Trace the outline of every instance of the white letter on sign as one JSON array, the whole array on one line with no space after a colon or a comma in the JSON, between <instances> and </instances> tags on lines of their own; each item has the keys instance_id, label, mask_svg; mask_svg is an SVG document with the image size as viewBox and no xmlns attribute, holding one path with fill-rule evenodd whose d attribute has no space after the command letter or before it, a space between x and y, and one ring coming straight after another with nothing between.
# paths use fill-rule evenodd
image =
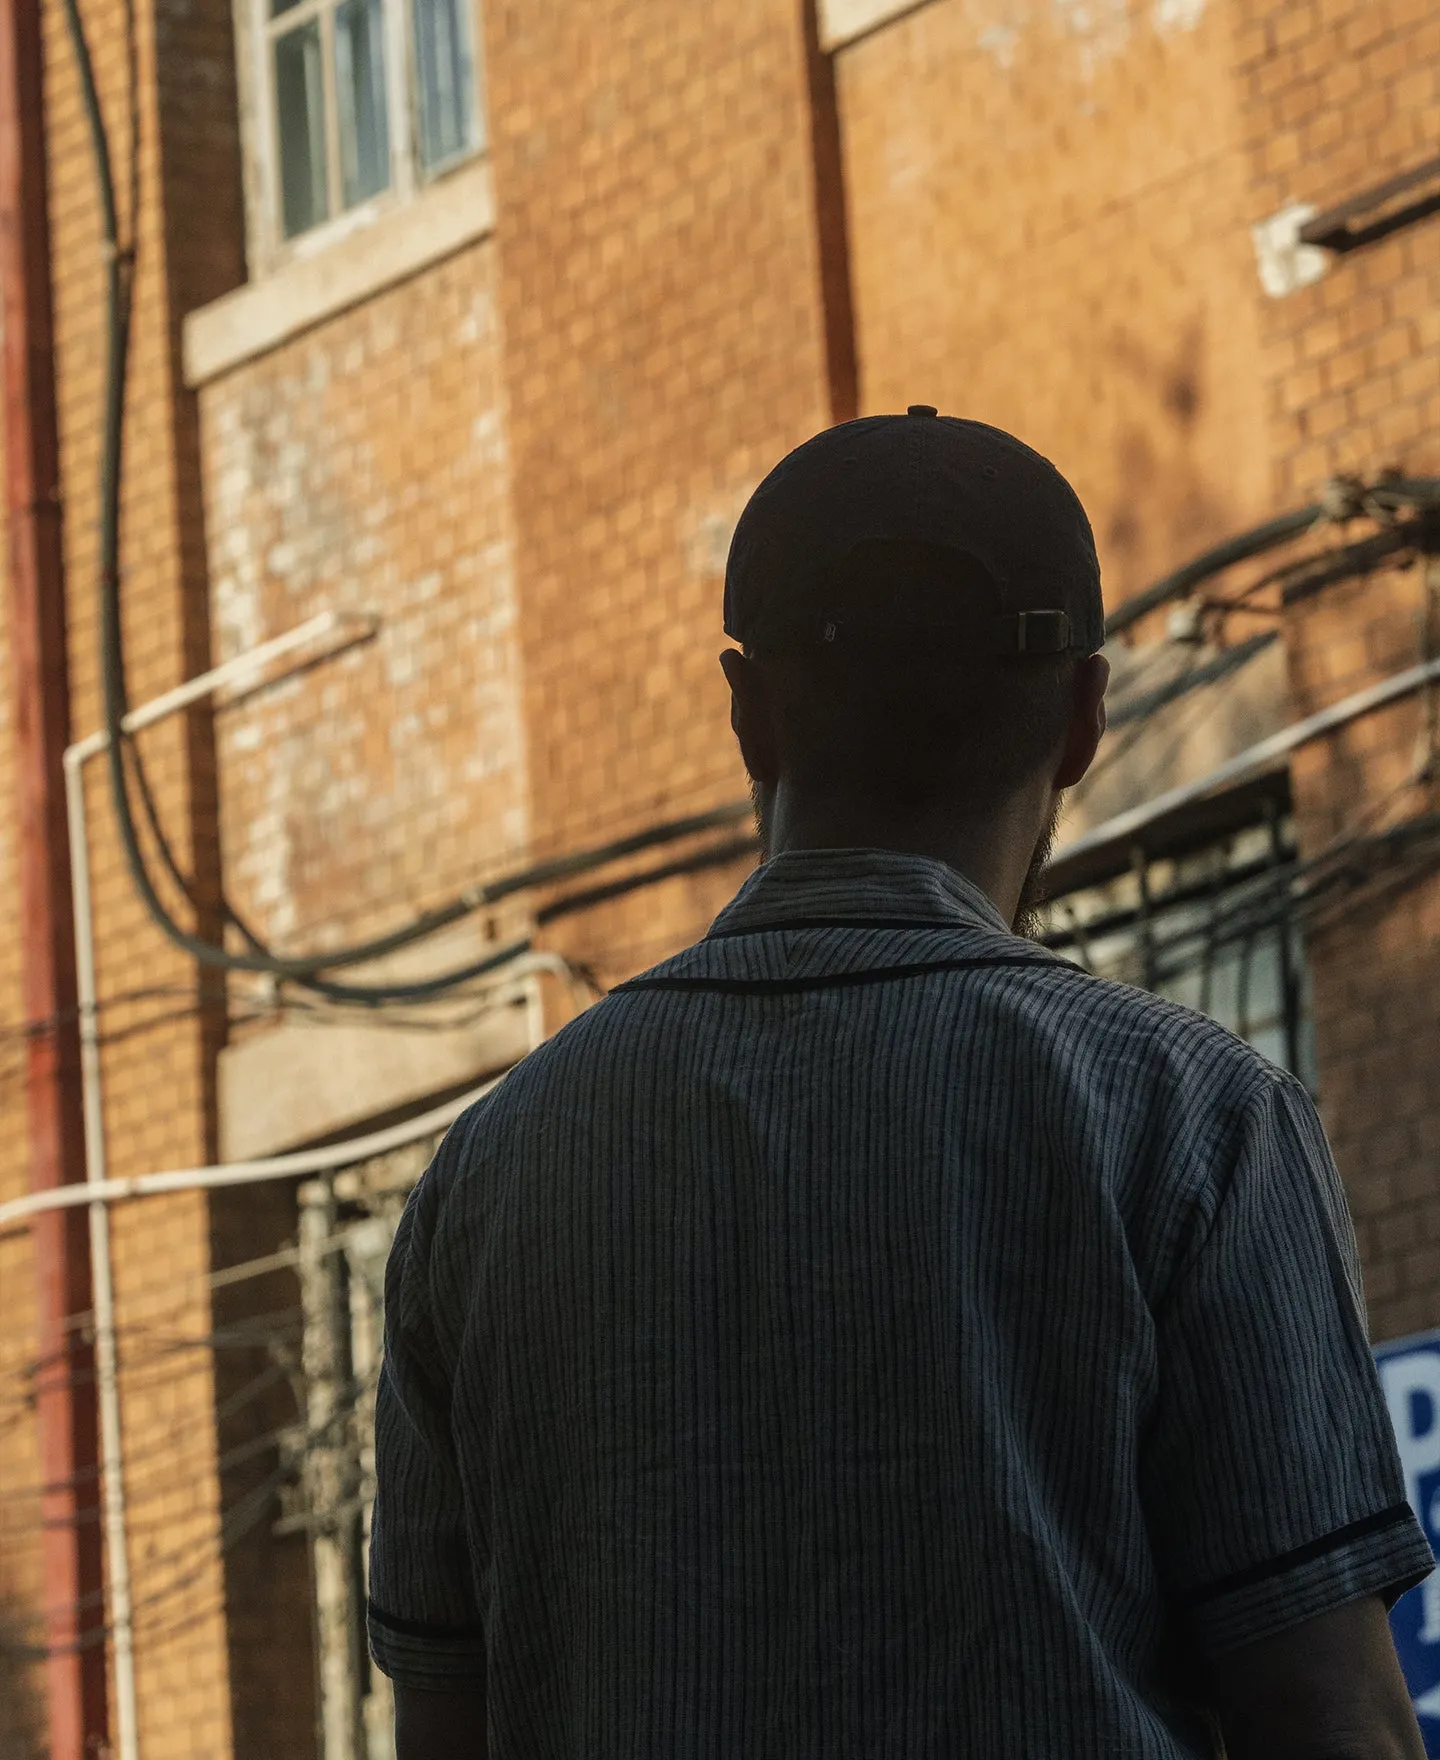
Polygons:
<instances>
[{"instance_id":1,"label":"white letter on sign","mask_svg":"<svg viewBox=\"0 0 1440 1760\"><path fill-rule=\"evenodd\" d=\"M1424 1520L1419 1481L1422 1474L1440 1468L1440 1352L1419 1351L1382 1362L1379 1369L1404 1471L1407 1497L1418 1518ZM1421 1395L1429 1411L1417 1410L1422 1403L1413 1396ZM1424 1427L1416 1429L1417 1419Z\"/></svg>"}]
</instances>

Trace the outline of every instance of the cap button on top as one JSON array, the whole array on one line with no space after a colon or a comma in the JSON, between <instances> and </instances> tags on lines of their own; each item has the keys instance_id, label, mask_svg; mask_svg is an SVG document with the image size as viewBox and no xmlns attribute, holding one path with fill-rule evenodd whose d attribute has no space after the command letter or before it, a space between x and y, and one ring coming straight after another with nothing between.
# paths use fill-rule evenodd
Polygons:
<instances>
[{"instance_id":1,"label":"cap button on top","mask_svg":"<svg viewBox=\"0 0 1440 1760\"><path fill-rule=\"evenodd\" d=\"M923 404L913 404L907 407L907 414L911 416L935 417L939 414L936 407Z\"/></svg>"}]
</instances>

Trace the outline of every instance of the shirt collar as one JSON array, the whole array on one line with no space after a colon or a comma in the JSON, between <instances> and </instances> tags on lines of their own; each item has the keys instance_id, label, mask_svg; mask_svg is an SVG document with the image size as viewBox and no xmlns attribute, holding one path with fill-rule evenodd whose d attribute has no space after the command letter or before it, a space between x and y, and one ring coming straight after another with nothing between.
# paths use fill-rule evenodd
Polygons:
<instances>
[{"instance_id":1,"label":"shirt collar","mask_svg":"<svg viewBox=\"0 0 1440 1760\"><path fill-rule=\"evenodd\" d=\"M940 860L900 851L860 848L784 852L760 866L711 926L710 936L755 932L765 928L820 921L889 924L961 924L1009 934L1013 932L995 905L979 887Z\"/></svg>"}]
</instances>

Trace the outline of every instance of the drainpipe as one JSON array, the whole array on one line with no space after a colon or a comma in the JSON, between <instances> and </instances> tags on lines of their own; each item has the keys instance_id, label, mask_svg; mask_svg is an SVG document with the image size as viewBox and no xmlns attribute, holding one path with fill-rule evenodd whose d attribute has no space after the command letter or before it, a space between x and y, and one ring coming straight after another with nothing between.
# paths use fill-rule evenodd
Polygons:
<instances>
[{"instance_id":1,"label":"drainpipe","mask_svg":"<svg viewBox=\"0 0 1440 1760\"><path fill-rule=\"evenodd\" d=\"M810 130L811 168L820 282L819 287L831 422L849 421L859 413L859 371L849 239L843 139L833 55L822 41L820 0L801 0Z\"/></svg>"},{"instance_id":2,"label":"drainpipe","mask_svg":"<svg viewBox=\"0 0 1440 1760\"><path fill-rule=\"evenodd\" d=\"M39 0L0 0L0 341L14 743L13 774L24 1015L33 1025L27 1048L30 1185L38 1193L85 1179L75 960L62 758L70 733L43 97L43 55ZM86 1222L79 1210L56 1210L37 1217L33 1234L39 1363L35 1392L41 1458L47 1702L51 1760L96 1760L108 1739L94 1360L87 1326L76 1323L92 1307Z\"/></svg>"}]
</instances>

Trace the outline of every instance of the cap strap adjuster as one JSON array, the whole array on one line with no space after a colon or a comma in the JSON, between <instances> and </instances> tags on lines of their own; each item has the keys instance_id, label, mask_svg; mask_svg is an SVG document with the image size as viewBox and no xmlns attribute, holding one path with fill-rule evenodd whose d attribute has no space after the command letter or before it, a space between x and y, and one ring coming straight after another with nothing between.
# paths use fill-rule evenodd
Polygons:
<instances>
[{"instance_id":1,"label":"cap strap adjuster","mask_svg":"<svg viewBox=\"0 0 1440 1760\"><path fill-rule=\"evenodd\" d=\"M1001 618L1002 650L1023 654L1061 654L1069 648L1071 640L1071 626L1068 614L1063 609L1050 608L1021 611Z\"/></svg>"}]
</instances>

